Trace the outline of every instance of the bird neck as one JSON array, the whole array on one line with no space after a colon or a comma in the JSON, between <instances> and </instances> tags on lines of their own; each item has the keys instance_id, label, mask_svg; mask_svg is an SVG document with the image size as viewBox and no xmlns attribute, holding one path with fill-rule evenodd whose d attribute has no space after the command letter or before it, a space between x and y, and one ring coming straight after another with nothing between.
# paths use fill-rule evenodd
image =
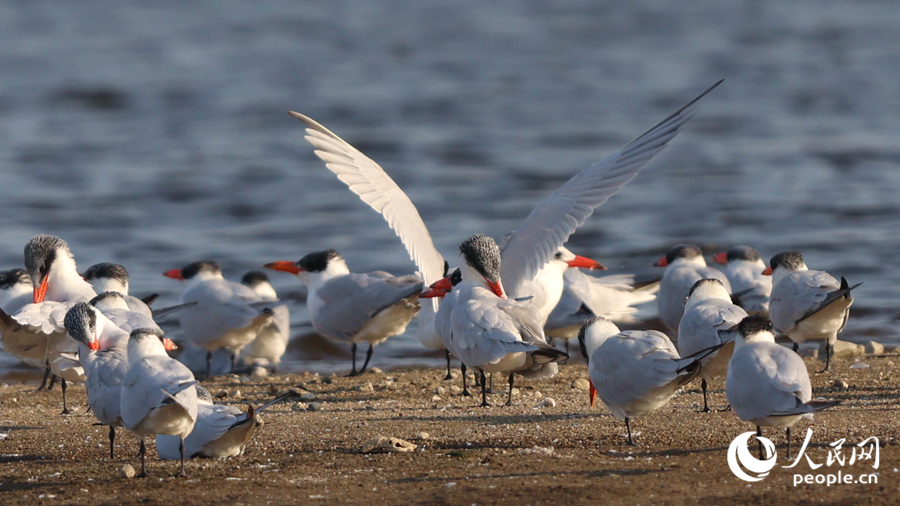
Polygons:
<instances>
[{"instance_id":1,"label":"bird neck","mask_svg":"<svg viewBox=\"0 0 900 506\"><path fill-rule=\"evenodd\" d=\"M75 261L69 254L58 254L48 274L46 300L60 302L74 302L91 300L96 294L91 285L85 281L78 273Z\"/></svg>"}]
</instances>

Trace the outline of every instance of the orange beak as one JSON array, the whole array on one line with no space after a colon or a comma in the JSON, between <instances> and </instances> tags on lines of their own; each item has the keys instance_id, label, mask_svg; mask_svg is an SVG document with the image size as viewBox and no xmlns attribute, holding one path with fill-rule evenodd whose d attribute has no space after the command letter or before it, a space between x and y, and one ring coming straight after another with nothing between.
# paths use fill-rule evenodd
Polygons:
<instances>
[{"instance_id":1,"label":"orange beak","mask_svg":"<svg viewBox=\"0 0 900 506\"><path fill-rule=\"evenodd\" d=\"M583 268L592 269L607 270L605 266L594 260L586 257L576 255L574 259L567 262L567 265L572 268Z\"/></svg>"},{"instance_id":2,"label":"orange beak","mask_svg":"<svg viewBox=\"0 0 900 506\"><path fill-rule=\"evenodd\" d=\"M594 403L597 392L592 380L589 379L589 383L590 407L593 408Z\"/></svg>"},{"instance_id":3,"label":"orange beak","mask_svg":"<svg viewBox=\"0 0 900 506\"><path fill-rule=\"evenodd\" d=\"M168 338L163 338L162 342L166 351L174 351L178 349L177 345L172 341Z\"/></svg>"},{"instance_id":4,"label":"orange beak","mask_svg":"<svg viewBox=\"0 0 900 506\"><path fill-rule=\"evenodd\" d=\"M99 341L95 339L89 343L89 349L93 351L99 351L100 347Z\"/></svg>"},{"instance_id":5,"label":"orange beak","mask_svg":"<svg viewBox=\"0 0 900 506\"><path fill-rule=\"evenodd\" d=\"M662 257L653 264L653 266L658 267L664 267L668 266L668 263L666 257Z\"/></svg>"},{"instance_id":6,"label":"orange beak","mask_svg":"<svg viewBox=\"0 0 900 506\"><path fill-rule=\"evenodd\" d=\"M452 290L453 286L449 276L441 279L431 284L429 288L434 289L447 291L448 292Z\"/></svg>"},{"instance_id":7,"label":"orange beak","mask_svg":"<svg viewBox=\"0 0 900 506\"><path fill-rule=\"evenodd\" d=\"M767 268L761 273L764 275L772 275L772 269L769 265L769 267L765 267Z\"/></svg>"},{"instance_id":8,"label":"orange beak","mask_svg":"<svg viewBox=\"0 0 900 506\"><path fill-rule=\"evenodd\" d=\"M722 252L713 256L713 260L718 263L723 265L727 264L727 254L726 252Z\"/></svg>"},{"instance_id":9,"label":"orange beak","mask_svg":"<svg viewBox=\"0 0 900 506\"><path fill-rule=\"evenodd\" d=\"M279 271L287 272L296 275L303 270L296 266L296 262L284 261L278 261L265 264L263 267Z\"/></svg>"},{"instance_id":10,"label":"orange beak","mask_svg":"<svg viewBox=\"0 0 900 506\"><path fill-rule=\"evenodd\" d=\"M33 300L34 303L39 303L44 301L48 287L48 279L46 276L42 281L39 287L34 287Z\"/></svg>"},{"instance_id":11,"label":"orange beak","mask_svg":"<svg viewBox=\"0 0 900 506\"><path fill-rule=\"evenodd\" d=\"M449 291L442 289L436 288L432 288L427 291L420 294L419 298L441 298L447 295Z\"/></svg>"},{"instance_id":12,"label":"orange beak","mask_svg":"<svg viewBox=\"0 0 900 506\"><path fill-rule=\"evenodd\" d=\"M501 298L507 298L504 292L502 284L500 280L494 282L487 280L486 281L488 285L495 295Z\"/></svg>"},{"instance_id":13,"label":"orange beak","mask_svg":"<svg viewBox=\"0 0 900 506\"><path fill-rule=\"evenodd\" d=\"M179 280L184 280L184 279L182 275L181 269L172 269L163 273L164 276Z\"/></svg>"}]
</instances>

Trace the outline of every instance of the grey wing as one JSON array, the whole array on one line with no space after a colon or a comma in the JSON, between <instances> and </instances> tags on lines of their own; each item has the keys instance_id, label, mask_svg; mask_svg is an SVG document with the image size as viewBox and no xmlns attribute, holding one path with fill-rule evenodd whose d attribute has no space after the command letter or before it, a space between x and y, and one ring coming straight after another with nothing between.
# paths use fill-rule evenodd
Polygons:
<instances>
[{"instance_id":1,"label":"grey wing","mask_svg":"<svg viewBox=\"0 0 900 506\"><path fill-rule=\"evenodd\" d=\"M107 425L120 422L121 414L120 406L122 385L128 370L127 356L126 357L120 350L92 353L94 359L90 361L90 367L87 362L83 364L87 374L88 402L95 415L99 420Z\"/></svg>"},{"instance_id":2,"label":"grey wing","mask_svg":"<svg viewBox=\"0 0 900 506\"><path fill-rule=\"evenodd\" d=\"M806 366L797 354L775 343L755 343L735 351L729 364L726 387L728 401L742 420L747 420L769 416L773 414L796 411L798 407L811 399L811 386Z\"/></svg>"},{"instance_id":3,"label":"grey wing","mask_svg":"<svg viewBox=\"0 0 900 506\"><path fill-rule=\"evenodd\" d=\"M125 300L129 310L140 313L141 314L148 318L152 318L152 311L148 305L142 300L136 297L130 295L126 295Z\"/></svg>"},{"instance_id":4,"label":"grey wing","mask_svg":"<svg viewBox=\"0 0 900 506\"><path fill-rule=\"evenodd\" d=\"M637 172L668 144L694 115L696 103L720 83L720 81L624 147L574 176L535 208L511 236L503 252L503 262L501 268L501 277L511 293L516 293L515 288L521 281L533 278L539 269L548 262L574 231L592 214L594 209L602 204L636 176Z\"/></svg>"},{"instance_id":5,"label":"grey wing","mask_svg":"<svg viewBox=\"0 0 900 506\"><path fill-rule=\"evenodd\" d=\"M317 122L299 113L289 113L307 125L307 140L316 148L315 152L332 172L366 203L382 215L401 240L423 277L425 283L429 285L442 277L444 270L444 259L434 245L431 235L411 200L378 164Z\"/></svg>"},{"instance_id":6,"label":"grey wing","mask_svg":"<svg viewBox=\"0 0 900 506\"><path fill-rule=\"evenodd\" d=\"M840 289L840 281L823 271L799 271L789 274L773 287L770 305L770 316L776 330L780 333L785 334L791 330L797 322L809 312L817 308L827 298L829 293Z\"/></svg>"},{"instance_id":7,"label":"grey wing","mask_svg":"<svg viewBox=\"0 0 900 506\"><path fill-rule=\"evenodd\" d=\"M452 346L447 346L465 364L471 367L475 367L497 362L510 353L536 351L538 347L528 344L521 340L516 328L508 316L496 307L490 299L481 299L476 297L463 301L460 305L453 309L450 324L450 331Z\"/></svg>"},{"instance_id":8,"label":"grey wing","mask_svg":"<svg viewBox=\"0 0 900 506\"><path fill-rule=\"evenodd\" d=\"M702 304L694 306L685 311L679 326L678 339L678 349L680 356L686 357L702 350L722 343L722 337L719 333L720 330L728 330L739 324L748 314L740 307L721 300L709 300Z\"/></svg>"},{"instance_id":9,"label":"grey wing","mask_svg":"<svg viewBox=\"0 0 900 506\"><path fill-rule=\"evenodd\" d=\"M162 390L152 383L145 380L143 359L134 365L128 372L123 380L120 401L121 416L126 427L131 429L142 420L153 409L159 406L165 397Z\"/></svg>"},{"instance_id":10,"label":"grey wing","mask_svg":"<svg viewBox=\"0 0 900 506\"><path fill-rule=\"evenodd\" d=\"M313 321L317 330L330 337L349 339L359 331L375 314L399 301L423 290L424 284L415 276L392 277L388 278L376 275L352 273L348 275L333 279L321 287L315 294L325 302Z\"/></svg>"},{"instance_id":11,"label":"grey wing","mask_svg":"<svg viewBox=\"0 0 900 506\"><path fill-rule=\"evenodd\" d=\"M643 398L654 389L667 384L677 377L675 359L679 356L666 336L656 331L625 331L606 340L594 353L590 361L592 370L596 361L601 382L596 385L599 394L608 405L624 407L637 399Z\"/></svg>"},{"instance_id":12,"label":"grey wing","mask_svg":"<svg viewBox=\"0 0 900 506\"><path fill-rule=\"evenodd\" d=\"M193 429L184 441L186 458L192 458L203 450L205 445L220 438L225 435L235 422L242 417L246 420L246 415L237 408L231 406L202 404L198 409L196 421ZM157 451L161 459L168 460L180 460L180 452L179 448L180 438L176 436L157 436Z\"/></svg>"}]
</instances>

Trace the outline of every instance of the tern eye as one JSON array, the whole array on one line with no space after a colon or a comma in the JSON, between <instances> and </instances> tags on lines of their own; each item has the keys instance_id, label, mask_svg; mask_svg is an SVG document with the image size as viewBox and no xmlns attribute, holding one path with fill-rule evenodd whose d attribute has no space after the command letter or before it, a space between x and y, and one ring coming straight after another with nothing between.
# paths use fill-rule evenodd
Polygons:
<instances>
[{"instance_id":1,"label":"tern eye","mask_svg":"<svg viewBox=\"0 0 900 506\"><path fill-rule=\"evenodd\" d=\"M558 260L562 258L562 254L561 252L557 252L554 256L554 258Z\"/></svg>"}]
</instances>

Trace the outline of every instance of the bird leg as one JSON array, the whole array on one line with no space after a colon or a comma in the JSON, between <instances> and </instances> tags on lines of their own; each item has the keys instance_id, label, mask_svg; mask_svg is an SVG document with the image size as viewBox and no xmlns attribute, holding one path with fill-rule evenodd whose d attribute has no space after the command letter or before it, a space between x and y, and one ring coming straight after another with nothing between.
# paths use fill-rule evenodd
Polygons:
<instances>
[{"instance_id":1,"label":"bird leg","mask_svg":"<svg viewBox=\"0 0 900 506\"><path fill-rule=\"evenodd\" d=\"M208 379L211 375L212 353L211 351L207 351L206 360L207 367L206 370L206 376Z\"/></svg>"},{"instance_id":2,"label":"bird leg","mask_svg":"<svg viewBox=\"0 0 900 506\"><path fill-rule=\"evenodd\" d=\"M792 458L791 451L791 428L787 426L786 430L787 448L787 458L790 459Z\"/></svg>"},{"instance_id":3,"label":"bird leg","mask_svg":"<svg viewBox=\"0 0 900 506\"><path fill-rule=\"evenodd\" d=\"M356 361L357 343L353 342L355 343L351 343L352 357L352 370L348 377L353 377L358 375L357 371L356 370Z\"/></svg>"},{"instance_id":4,"label":"bird leg","mask_svg":"<svg viewBox=\"0 0 900 506\"><path fill-rule=\"evenodd\" d=\"M374 348L374 346L370 341L369 346L364 363L361 370L360 369L359 374L363 374L365 371L372 357Z\"/></svg>"},{"instance_id":5,"label":"bird leg","mask_svg":"<svg viewBox=\"0 0 900 506\"><path fill-rule=\"evenodd\" d=\"M488 388L488 393L494 394L495 393L493 389L493 373L491 373L490 376L490 385Z\"/></svg>"},{"instance_id":6,"label":"bird leg","mask_svg":"<svg viewBox=\"0 0 900 506\"><path fill-rule=\"evenodd\" d=\"M793 344L793 350L795 353L799 353L799 349L800 347L799 343L795 342Z\"/></svg>"},{"instance_id":7,"label":"bird leg","mask_svg":"<svg viewBox=\"0 0 900 506\"><path fill-rule=\"evenodd\" d=\"M49 384L47 388L48 391L52 390L57 381L58 377L54 374L51 373L51 379Z\"/></svg>"},{"instance_id":8,"label":"bird leg","mask_svg":"<svg viewBox=\"0 0 900 506\"><path fill-rule=\"evenodd\" d=\"M41 383L37 391L41 391L47 389L47 381L51 374L49 363L46 363L45 372Z\"/></svg>"},{"instance_id":9,"label":"bird leg","mask_svg":"<svg viewBox=\"0 0 900 506\"><path fill-rule=\"evenodd\" d=\"M65 378L61 378L61 384L63 396L63 402L64 408L62 412L62 414L68 414L71 412L70 411L67 407L66 394L67 386Z\"/></svg>"},{"instance_id":10,"label":"bird leg","mask_svg":"<svg viewBox=\"0 0 900 506\"><path fill-rule=\"evenodd\" d=\"M232 351L231 354L231 373L233 374L236 368L238 360L238 356L236 352Z\"/></svg>"},{"instance_id":11,"label":"bird leg","mask_svg":"<svg viewBox=\"0 0 900 506\"><path fill-rule=\"evenodd\" d=\"M181 469L179 473L174 476L178 477L186 477L188 476L185 470L185 458L184 439L183 435L180 439L179 449L181 456Z\"/></svg>"},{"instance_id":12,"label":"bird leg","mask_svg":"<svg viewBox=\"0 0 900 506\"><path fill-rule=\"evenodd\" d=\"M632 438L632 433L630 427L630 418L626 416L625 420L628 438L628 440L627 444L632 446L636 446Z\"/></svg>"},{"instance_id":13,"label":"bird leg","mask_svg":"<svg viewBox=\"0 0 900 506\"><path fill-rule=\"evenodd\" d=\"M451 354L449 350L445 350L446 359L447 363L447 375L442 379L445 380L452 380L451 365Z\"/></svg>"},{"instance_id":14,"label":"bird leg","mask_svg":"<svg viewBox=\"0 0 900 506\"><path fill-rule=\"evenodd\" d=\"M145 437L143 434L140 439L140 445L141 467L141 473L136 477L143 478L149 476L146 472L145 461L146 454Z\"/></svg>"},{"instance_id":15,"label":"bird leg","mask_svg":"<svg viewBox=\"0 0 900 506\"><path fill-rule=\"evenodd\" d=\"M512 401L514 378L514 373L510 371L509 380L509 393L508 400L505 405L507 406L511 406L512 405Z\"/></svg>"},{"instance_id":16,"label":"bird leg","mask_svg":"<svg viewBox=\"0 0 900 506\"><path fill-rule=\"evenodd\" d=\"M829 371L830 359L832 352L833 348L831 344L826 341L825 347L826 359L826 364L824 368L818 373L823 373Z\"/></svg>"},{"instance_id":17,"label":"bird leg","mask_svg":"<svg viewBox=\"0 0 900 506\"><path fill-rule=\"evenodd\" d=\"M467 386L467 368L465 364L461 362L461 373L463 384L462 396L466 396L471 397L472 395ZM477 373L476 375L476 383L477 381Z\"/></svg>"},{"instance_id":18,"label":"bird leg","mask_svg":"<svg viewBox=\"0 0 900 506\"><path fill-rule=\"evenodd\" d=\"M110 453L110 460L114 459L114 449L115 433L115 429L113 425L110 425L109 428Z\"/></svg>"},{"instance_id":19,"label":"bird leg","mask_svg":"<svg viewBox=\"0 0 900 506\"><path fill-rule=\"evenodd\" d=\"M758 444L759 460L763 460L763 445L760 439L758 438L762 437L762 433L761 426L757 425L757 440Z\"/></svg>"},{"instance_id":20,"label":"bird leg","mask_svg":"<svg viewBox=\"0 0 900 506\"><path fill-rule=\"evenodd\" d=\"M481 380L482 394L483 400L480 407L490 407L491 405L487 402L486 398L487 392L487 386L486 388L487 383L485 374L482 370L480 373Z\"/></svg>"},{"instance_id":21,"label":"bird leg","mask_svg":"<svg viewBox=\"0 0 900 506\"><path fill-rule=\"evenodd\" d=\"M702 411L702 412L706 413L710 412L710 410L708 406L707 397L707 383L706 379L702 379L701 384L702 391L704 400L704 407Z\"/></svg>"}]
</instances>

